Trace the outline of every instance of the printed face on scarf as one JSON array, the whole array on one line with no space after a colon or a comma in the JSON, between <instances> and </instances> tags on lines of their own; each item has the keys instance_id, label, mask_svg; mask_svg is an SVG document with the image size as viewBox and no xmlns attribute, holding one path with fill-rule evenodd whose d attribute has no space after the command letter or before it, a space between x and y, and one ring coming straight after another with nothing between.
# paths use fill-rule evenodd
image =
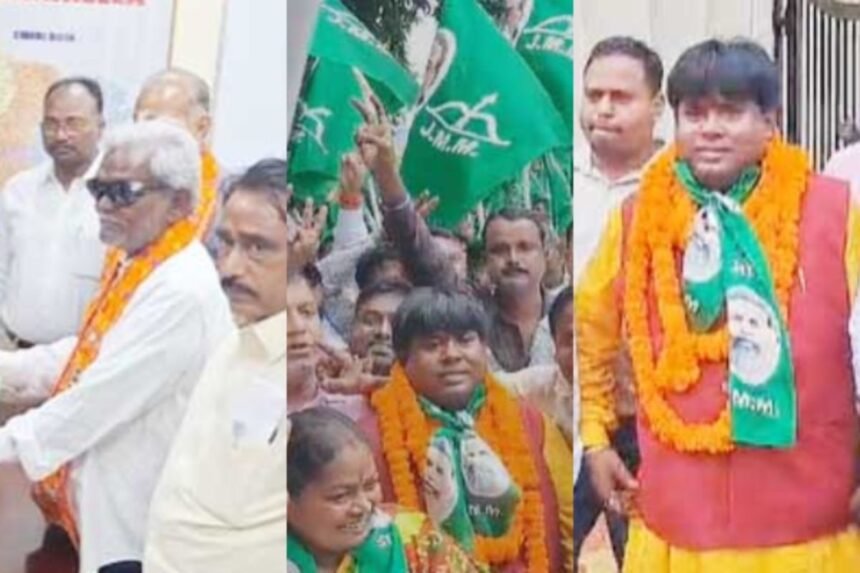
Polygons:
<instances>
[{"instance_id":1,"label":"printed face on scarf","mask_svg":"<svg viewBox=\"0 0 860 573\"><path fill-rule=\"evenodd\" d=\"M450 443L444 440L432 440L427 452L426 467L423 477L423 483L424 499L428 514L436 524L441 524L452 514L457 501L457 491L453 453L450 449Z\"/></svg>"},{"instance_id":2,"label":"printed face on scarf","mask_svg":"<svg viewBox=\"0 0 860 573\"><path fill-rule=\"evenodd\" d=\"M693 232L684 254L683 274L685 279L694 282L703 282L712 278L720 270L721 256L720 232L715 213L710 208L700 209L696 215Z\"/></svg>"},{"instance_id":3,"label":"printed face on scarf","mask_svg":"<svg viewBox=\"0 0 860 573\"><path fill-rule=\"evenodd\" d=\"M472 495L490 499L501 497L511 487L510 476L499 458L490 450L488 445L482 440L474 436L464 439L461 443L461 452L464 476L467 488Z\"/></svg>"},{"instance_id":4,"label":"printed face on scarf","mask_svg":"<svg viewBox=\"0 0 860 573\"><path fill-rule=\"evenodd\" d=\"M746 384L757 386L765 384L775 371L778 365L780 350L780 337L779 328L764 301L747 289L727 293L728 315L728 327L731 338L730 370Z\"/></svg>"},{"instance_id":5,"label":"printed face on scarf","mask_svg":"<svg viewBox=\"0 0 860 573\"><path fill-rule=\"evenodd\" d=\"M359 546L369 534L375 509L382 499L377 470L372 453L366 444L353 440L343 445L336 457L321 470L318 476L304 487L299 495L291 496L288 506L288 526L318 560L323 556L336 559Z\"/></svg>"}]
</instances>

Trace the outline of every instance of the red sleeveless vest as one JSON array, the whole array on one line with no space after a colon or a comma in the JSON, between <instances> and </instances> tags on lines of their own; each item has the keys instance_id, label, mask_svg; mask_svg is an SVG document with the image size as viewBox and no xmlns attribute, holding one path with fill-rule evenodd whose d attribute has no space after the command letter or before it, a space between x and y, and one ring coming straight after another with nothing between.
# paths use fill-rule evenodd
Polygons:
<instances>
[{"instance_id":1,"label":"red sleeveless vest","mask_svg":"<svg viewBox=\"0 0 860 573\"><path fill-rule=\"evenodd\" d=\"M850 314L849 292L844 261L849 203L849 187L835 180L812 175L804 200L800 225L798 268L789 306L789 326L797 392L798 438L796 446L788 450L738 448L728 455L682 454L655 440L640 409L638 426L641 460L639 508L648 527L671 545L694 550L763 548L805 542L842 531L850 524L849 500L854 488L857 427L848 325ZM705 365L701 381L687 394L669 396L670 405L688 422L710 422L725 405L726 366ZM656 348L662 345L659 318L651 312L651 329ZM635 203L629 201L624 208L624 229L628 229ZM624 289L619 279L616 294L621 297ZM653 289L650 295L652 310L655 304Z\"/></svg>"}]
</instances>

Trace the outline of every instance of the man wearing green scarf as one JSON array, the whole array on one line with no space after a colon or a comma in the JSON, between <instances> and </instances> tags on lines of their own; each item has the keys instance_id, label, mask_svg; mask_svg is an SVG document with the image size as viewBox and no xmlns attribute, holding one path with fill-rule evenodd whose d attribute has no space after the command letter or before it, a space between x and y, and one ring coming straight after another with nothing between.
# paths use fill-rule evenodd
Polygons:
<instances>
[{"instance_id":1,"label":"man wearing green scarf","mask_svg":"<svg viewBox=\"0 0 860 573\"><path fill-rule=\"evenodd\" d=\"M576 306L579 371L582 394L582 437L596 489L610 508L634 514L624 571L628 573L678 573L709 570L744 573L770 570L807 572L860 570L860 537L851 524L850 502L856 483L857 419L854 407L848 322L860 265L860 219L845 184L813 174L805 152L784 142L779 134L780 72L767 53L753 42L709 40L685 51L669 75L667 93L675 118L675 144L656 158L646 172L638 193L610 218L596 255L578 288ZM611 358L622 348L630 353L636 380L638 425L642 465L637 477L628 473L607 440L615 424Z\"/></svg>"},{"instance_id":2,"label":"man wearing green scarf","mask_svg":"<svg viewBox=\"0 0 860 573\"><path fill-rule=\"evenodd\" d=\"M570 492L560 491L563 480L553 473L556 459L570 459L570 451L556 425L506 391L488 371L487 316L479 300L458 290L417 288L402 302L392 323L393 343L397 361L392 369L391 381L370 398L375 414L358 421L375 450L384 500L425 511L434 523L480 561L489 565L492 571L517 571L521 570L571 572L572 564L569 535L570 527L560 528L560 520L570 515L561 502L570 503ZM572 463L563 468L569 474Z\"/></svg>"}]
</instances>

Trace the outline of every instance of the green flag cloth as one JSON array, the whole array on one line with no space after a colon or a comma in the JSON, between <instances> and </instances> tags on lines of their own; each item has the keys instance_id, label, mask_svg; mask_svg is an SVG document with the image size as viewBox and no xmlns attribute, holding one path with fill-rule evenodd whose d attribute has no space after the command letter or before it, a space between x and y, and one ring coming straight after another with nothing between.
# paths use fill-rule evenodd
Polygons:
<instances>
[{"instance_id":1,"label":"green flag cloth","mask_svg":"<svg viewBox=\"0 0 860 573\"><path fill-rule=\"evenodd\" d=\"M534 0L533 7L527 24L517 38L517 50L533 70L549 94L565 122L571 138L574 130L573 89L573 0Z\"/></svg>"},{"instance_id":2,"label":"green flag cloth","mask_svg":"<svg viewBox=\"0 0 860 573\"><path fill-rule=\"evenodd\" d=\"M321 7L310 49L309 70L298 104L289 143L290 151L289 177L297 198L312 198L316 201L326 201L337 185L342 155L355 149L354 136L363 118L350 102L354 99L362 99L362 94L353 70L361 72L390 113L413 103L417 95L418 87L412 75L392 57L366 27L338 0L325 0Z\"/></svg>"},{"instance_id":3,"label":"green flag cloth","mask_svg":"<svg viewBox=\"0 0 860 573\"><path fill-rule=\"evenodd\" d=\"M354 98L361 99L361 91L350 67L341 64L318 59L312 61L310 74L298 103L289 145L290 149L289 177L297 198L313 198L315 202L326 202L329 194L337 187L342 156L355 148L354 134L362 121L361 115L349 102Z\"/></svg>"},{"instance_id":4,"label":"green flag cloth","mask_svg":"<svg viewBox=\"0 0 860 573\"><path fill-rule=\"evenodd\" d=\"M379 572L402 573L409 573L403 540L391 517L381 511L377 511L371 519L370 531L365 541L351 552L352 564L350 571L354 573L375 573ZM288 573L317 573L318 569L314 559L310 552L298 538L288 531L288 558L287 569Z\"/></svg>"},{"instance_id":5,"label":"green flag cloth","mask_svg":"<svg viewBox=\"0 0 860 573\"><path fill-rule=\"evenodd\" d=\"M402 166L402 175L407 186L413 194L427 189L441 201L432 218L432 223L451 228L499 185L520 175L526 165L552 148L570 146L570 135L551 98L524 60L498 30L489 15L473 0L451 0L444 3L439 19L440 25L435 38L415 118L411 127Z\"/></svg>"},{"instance_id":6,"label":"green flag cloth","mask_svg":"<svg viewBox=\"0 0 860 573\"><path fill-rule=\"evenodd\" d=\"M729 190L723 193L705 188L696 179L688 163L680 161L676 165L676 173L683 186L698 207L692 234L684 253L683 276L685 305L694 331L709 331L725 313L730 338L728 387L733 441L739 444L758 447L789 448L796 442L796 395L789 335L779 308L768 263L754 230L740 207L753 190L760 176L759 169L747 169Z\"/></svg>"},{"instance_id":7,"label":"green flag cloth","mask_svg":"<svg viewBox=\"0 0 860 573\"><path fill-rule=\"evenodd\" d=\"M419 395L420 407L428 416L442 424L431 439L427 454L427 464L423 482L425 503L428 515L434 523L470 552L474 551L476 534L488 537L499 537L506 534L512 522L521 494L501 461L474 429L475 419L486 400L486 388L480 384L473 394L466 408L455 413L443 409Z\"/></svg>"},{"instance_id":8,"label":"green flag cloth","mask_svg":"<svg viewBox=\"0 0 860 573\"><path fill-rule=\"evenodd\" d=\"M348 66L356 67L366 76L385 88L403 104L411 104L417 96L418 87L412 75L398 63L362 22L345 7L340 0L324 0L320 10L316 28L311 44L310 51L311 55ZM385 94L380 94L382 101L386 100Z\"/></svg>"}]
</instances>

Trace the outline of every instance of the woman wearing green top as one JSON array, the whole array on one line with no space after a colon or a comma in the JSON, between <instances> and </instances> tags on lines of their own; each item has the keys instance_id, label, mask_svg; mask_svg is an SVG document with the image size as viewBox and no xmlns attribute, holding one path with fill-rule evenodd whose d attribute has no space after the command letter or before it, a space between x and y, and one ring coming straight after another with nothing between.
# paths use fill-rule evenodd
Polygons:
<instances>
[{"instance_id":1,"label":"woman wearing green top","mask_svg":"<svg viewBox=\"0 0 860 573\"><path fill-rule=\"evenodd\" d=\"M481 573L487 570L473 561L449 538L435 529L424 514L379 505L382 497L373 456L365 438L349 418L331 409L318 407L291 414L292 427L288 444L288 573L370 573L374 572L413 573L444 570L453 573Z\"/></svg>"}]
</instances>

